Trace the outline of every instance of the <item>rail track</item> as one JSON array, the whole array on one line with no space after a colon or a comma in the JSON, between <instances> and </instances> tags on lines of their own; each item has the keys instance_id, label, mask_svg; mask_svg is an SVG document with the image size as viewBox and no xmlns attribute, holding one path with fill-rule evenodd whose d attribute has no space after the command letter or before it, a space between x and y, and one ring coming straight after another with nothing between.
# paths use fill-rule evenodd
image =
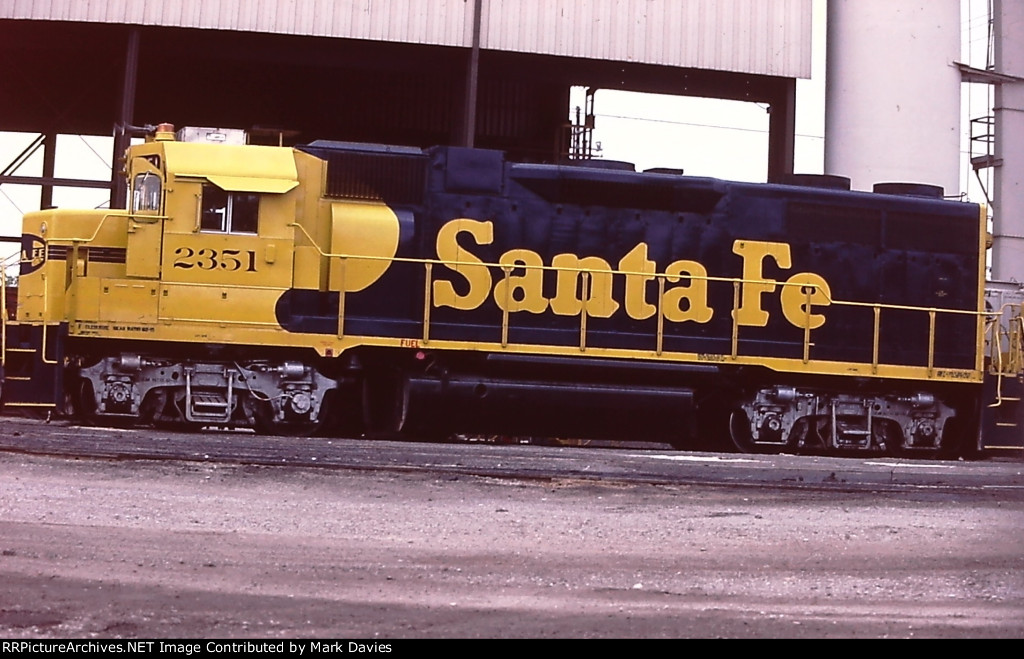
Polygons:
<instances>
[{"instance_id":1,"label":"rail track","mask_svg":"<svg viewBox=\"0 0 1024 659\"><path fill-rule=\"evenodd\" d=\"M586 445L545 446L468 440L444 443L256 435L252 432L209 429L202 432L177 432L147 428L128 429L80 425L65 422L2 416L4 432L0 434L0 452L111 460L192 461L270 467L406 472L436 472L454 477L465 476L523 480L586 480L610 483L667 485L694 484L725 486L819 489L830 491L913 490L985 495L998 490L1004 495L1024 498L1024 462L1009 458L993 458L977 461L929 461L888 458L846 458L786 455L756 455L680 452L659 443L616 444L592 442Z\"/></svg>"}]
</instances>

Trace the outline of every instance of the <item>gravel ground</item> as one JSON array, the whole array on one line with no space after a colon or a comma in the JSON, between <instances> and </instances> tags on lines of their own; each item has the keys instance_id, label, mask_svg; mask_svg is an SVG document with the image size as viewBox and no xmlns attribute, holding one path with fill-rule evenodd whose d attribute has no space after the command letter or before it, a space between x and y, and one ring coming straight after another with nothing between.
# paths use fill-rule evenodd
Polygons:
<instances>
[{"instance_id":1,"label":"gravel ground","mask_svg":"<svg viewBox=\"0 0 1024 659\"><path fill-rule=\"evenodd\" d=\"M1024 502L992 495L961 504L952 493L852 493L562 480L529 481L421 472L400 473L199 463L73 459L0 453L0 636L6 638L236 638L402 639L406 638L911 637L949 638L1024 637Z\"/></svg>"}]
</instances>

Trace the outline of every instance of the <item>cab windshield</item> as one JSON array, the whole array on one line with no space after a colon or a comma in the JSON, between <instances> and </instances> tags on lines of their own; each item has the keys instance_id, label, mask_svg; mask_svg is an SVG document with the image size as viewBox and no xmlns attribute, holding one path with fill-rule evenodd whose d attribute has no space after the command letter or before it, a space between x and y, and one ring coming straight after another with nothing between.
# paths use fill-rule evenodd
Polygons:
<instances>
[{"instance_id":1,"label":"cab windshield","mask_svg":"<svg viewBox=\"0 0 1024 659\"><path fill-rule=\"evenodd\" d=\"M161 199L161 184L160 177L151 172L146 172L135 176L133 184L132 197L132 208L133 212L144 211L159 211Z\"/></svg>"}]
</instances>

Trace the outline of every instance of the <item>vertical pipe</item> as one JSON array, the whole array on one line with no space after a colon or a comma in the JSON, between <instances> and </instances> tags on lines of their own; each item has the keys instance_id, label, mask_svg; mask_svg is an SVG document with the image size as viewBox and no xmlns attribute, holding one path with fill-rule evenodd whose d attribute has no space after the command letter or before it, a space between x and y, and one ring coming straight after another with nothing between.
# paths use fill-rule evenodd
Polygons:
<instances>
[{"instance_id":1,"label":"vertical pipe","mask_svg":"<svg viewBox=\"0 0 1024 659\"><path fill-rule=\"evenodd\" d=\"M55 170L55 162L57 135L56 132L48 131L45 135L43 146L43 167L42 176L46 179L53 179ZM53 208L53 184L52 183L45 183L41 186L40 203L40 209L46 209Z\"/></svg>"},{"instance_id":2,"label":"vertical pipe","mask_svg":"<svg viewBox=\"0 0 1024 659\"><path fill-rule=\"evenodd\" d=\"M475 0L473 11L473 30L472 43L466 79L466 101L464 115L462 146L473 147L475 139L475 124L477 103L478 81L482 4L482 0Z\"/></svg>"},{"instance_id":3,"label":"vertical pipe","mask_svg":"<svg viewBox=\"0 0 1024 659\"><path fill-rule=\"evenodd\" d=\"M119 165L123 159L131 138L127 128L133 124L140 36L139 28L130 28L127 41L120 111L115 130L112 163L110 209L126 209L127 194L126 181Z\"/></svg>"},{"instance_id":4,"label":"vertical pipe","mask_svg":"<svg viewBox=\"0 0 1024 659\"><path fill-rule=\"evenodd\" d=\"M780 82L778 95L770 104L769 128L768 182L777 182L794 171L795 147L795 125L796 85L795 79L785 79Z\"/></svg>"}]
</instances>

